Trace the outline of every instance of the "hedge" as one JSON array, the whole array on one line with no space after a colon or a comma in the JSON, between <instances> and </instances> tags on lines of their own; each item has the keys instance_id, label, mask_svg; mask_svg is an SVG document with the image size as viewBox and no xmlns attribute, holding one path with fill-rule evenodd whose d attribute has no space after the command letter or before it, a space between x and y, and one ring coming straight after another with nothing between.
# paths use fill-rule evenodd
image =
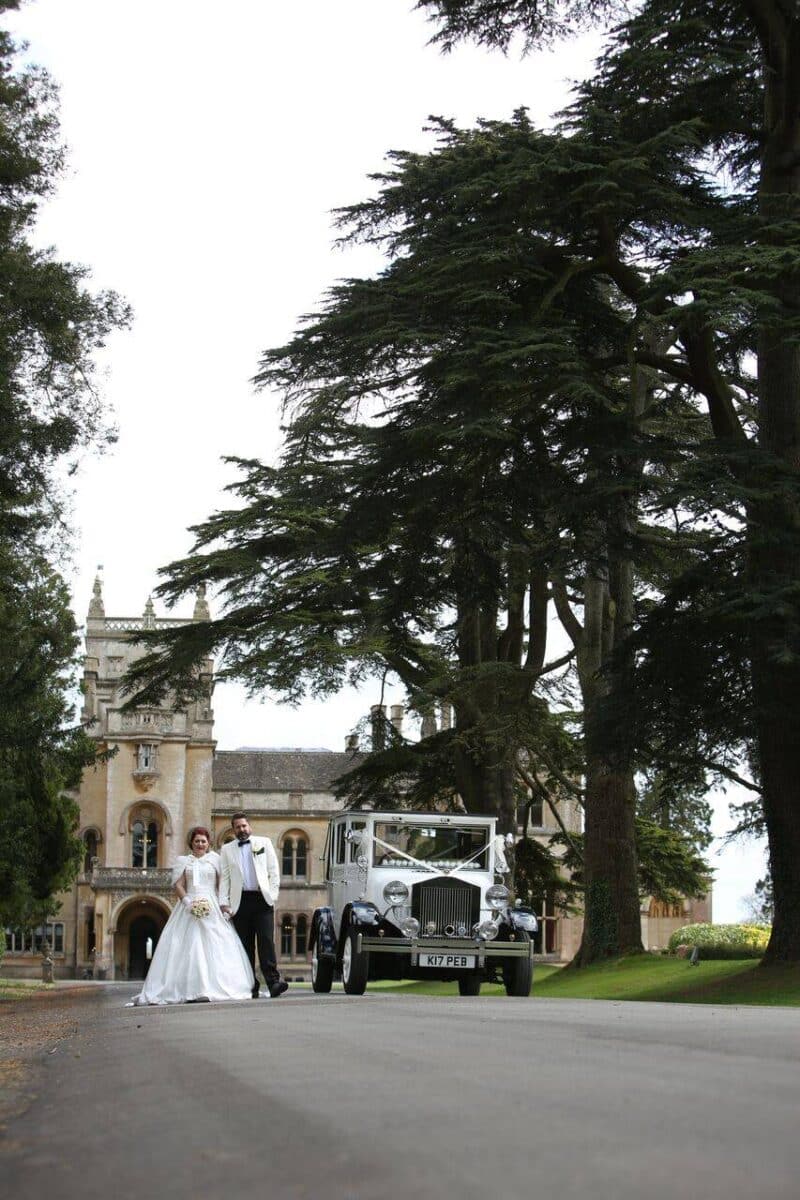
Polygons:
<instances>
[{"instance_id":1,"label":"hedge","mask_svg":"<svg viewBox=\"0 0 800 1200\"><path fill-rule=\"evenodd\" d=\"M683 927L674 932L669 939L668 950L673 954L680 945L698 947L701 958L720 959L760 958L764 954L771 932L771 927L762 925L729 925L691 924Z\"/></svg>"}]
</instances>

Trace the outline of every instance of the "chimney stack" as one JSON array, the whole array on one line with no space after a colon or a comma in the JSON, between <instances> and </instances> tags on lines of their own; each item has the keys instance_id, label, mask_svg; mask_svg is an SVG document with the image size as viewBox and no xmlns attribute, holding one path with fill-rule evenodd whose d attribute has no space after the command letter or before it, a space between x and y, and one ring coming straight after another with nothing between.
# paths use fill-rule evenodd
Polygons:
<instances>
[{"instance_id":1,"label":"chimney stack","mask_svg":"<svg viewBox=\"0 0 800 1200\"><path fill-rule=\"evenodd\" d=\"M372 705L370 709L371 734L372 750L375 751L384 750L386 743L386 732L385 728L386 720L386 705Z\"/></svg>"},{"instance_id":2,"label":"chimney stack","mask_svg":"<svg viewBox=\"0 0 800 1200\"><path fill-rule=\"evenodd\" d=\"M391 706L391 722L397 735L402 737L403 732L404 706L401 704Z\"/></svg>"}]
</instances>

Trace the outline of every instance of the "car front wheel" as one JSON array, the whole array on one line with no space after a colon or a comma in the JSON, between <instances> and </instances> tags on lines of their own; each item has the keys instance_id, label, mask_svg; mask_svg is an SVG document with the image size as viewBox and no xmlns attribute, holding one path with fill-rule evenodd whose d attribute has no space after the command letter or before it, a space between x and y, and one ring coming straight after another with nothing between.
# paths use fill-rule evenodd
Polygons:
<instances>
[{"instance_id":1,"label":"car front wheel","mask_svg":"<svg viewBox=\"0 0 800 1200\"><path fill-rule=\"evenodd\" d=\"M357 947L358 937L358 930L351 926L347 933L344 945L342 959L342 980L345 992L351 995L362 995L366 988L368 973L368 954L358 951Z\"/></svg>"},{"instance_id":2,"label":"car front wheel","mask_svg":"<svg viewBox=\"0 0 800 1200\"><path fill-rule=\"evenodd\" d=\"M315 943L312 953L311 972L312 988L315 993L329 993L332 987L334 972L334 960L328 957L318 958L318 947Z\"/></svg>"},{"instance_id":3,"label":"car front wheel","mask_svg":"<svg viewBox=\"0 0 800 1200\"><path fill-rule=\"evenodd\" d=\"M503 962L502 972L505 989L508 996L519 997L527 997L531 990L533 969L530 954L523 957L514 957ZM527 932L517 930L515 940L529 948L530 937Z\"/></svg>"}]
</instances>

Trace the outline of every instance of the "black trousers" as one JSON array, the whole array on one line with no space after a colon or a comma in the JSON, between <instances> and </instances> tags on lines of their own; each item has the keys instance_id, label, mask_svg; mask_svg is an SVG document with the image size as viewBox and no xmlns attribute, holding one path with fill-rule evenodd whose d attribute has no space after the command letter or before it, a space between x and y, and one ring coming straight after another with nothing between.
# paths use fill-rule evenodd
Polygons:
<instances>
[{"instance_id":1,"label":"black trousers","mask_svg":"<svg viewBox=\"0 0 800 1200\"><path fill-rule=\"evenodd\" d=\"M276 958L274 942L274 909L268 905L261 892L253 892L243 891L238 911L232 917L233 924L255 973L255 957L256 943L258 948L258 959L267 987L271 990L280 979Z\"/></svg>"}]
</instances>

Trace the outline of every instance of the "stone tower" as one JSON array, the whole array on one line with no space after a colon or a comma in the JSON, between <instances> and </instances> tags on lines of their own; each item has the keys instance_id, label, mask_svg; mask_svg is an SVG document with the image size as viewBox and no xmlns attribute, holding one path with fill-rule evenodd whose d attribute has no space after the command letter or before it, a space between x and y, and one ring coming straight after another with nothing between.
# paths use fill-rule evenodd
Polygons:
<instances>
[{"instance_id":1,"label":"stone tower","mask_svg":"<svg viewBox=\"0 0 800 1200\"><path fill-rule=\"evenodd\" d=\"M209 659L202 667L203 697L180 711L168 699L160 706L122 712L121 680L129 666L146 651L133 640L141 630L157 630L187 623L181 620L157 617L150 598L140 618L106 617L100 578L96 579L87 617L83 718L107 759L84 774L78 797L85 854L84 867L71 902L62 907L65 917L72 906L73 920L66 920L66 958L74 973L109 978L141 978L174 899L170 883L170 866L185 849L187 832L196 823L210 826L212 801L213 717L211 706L213 663ZM208 620L209 612L204 593L198 595L192 620Z\"/></svg>"}]
</instances>

